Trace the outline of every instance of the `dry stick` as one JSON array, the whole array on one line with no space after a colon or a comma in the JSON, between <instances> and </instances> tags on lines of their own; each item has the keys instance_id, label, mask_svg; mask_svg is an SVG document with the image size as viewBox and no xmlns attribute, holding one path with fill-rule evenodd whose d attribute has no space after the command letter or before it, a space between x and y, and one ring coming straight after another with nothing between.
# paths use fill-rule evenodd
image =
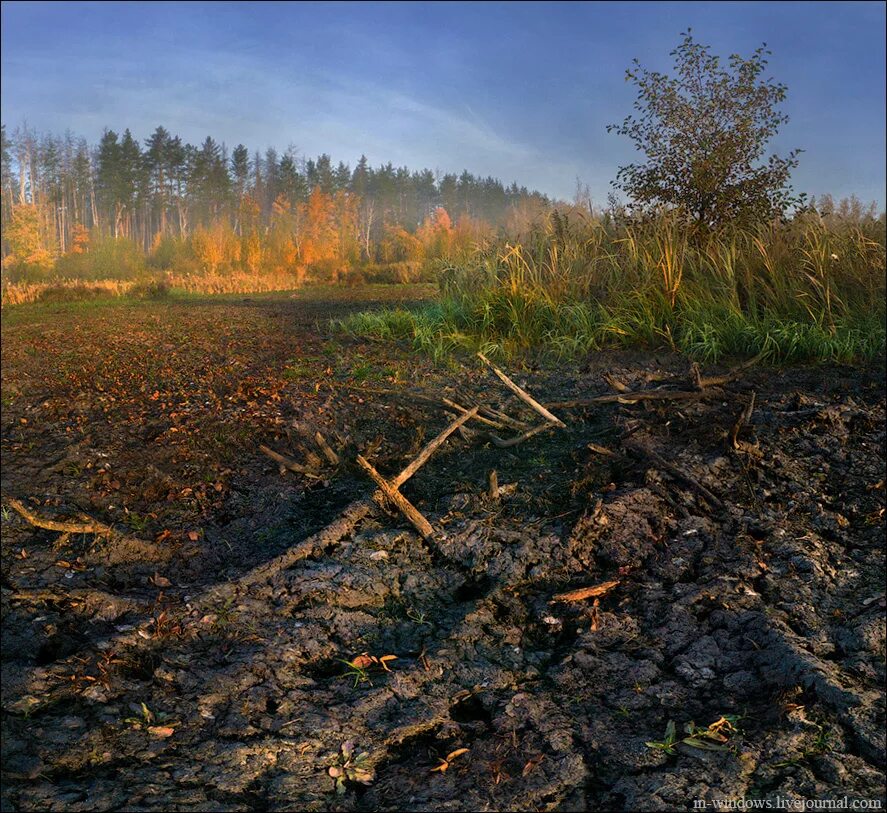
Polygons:
<instances>
[{"instance_id":1,"label":"dry stick","mask_svg":"<svg viewBox=\"0 0 887 813\"><path fill-rule=\"evenodd\" d=\"M358 454L357 462L377 484L386 498L392 502L420 533L423 538L428 538L433 535L433 528L425 517L394 487L363 457Z\"/></svg>"},{"instance_id":2,"label":"dry stick","mask_svg":"<svg viewBox=\"0 0 887 813\"><path fill-rule=\"evenodd\" d=\"M540 424L532 428L518 436L507 439L500 438L488 432L487 437L496 447L501 449L508 448L515 446L544 431L551 429L556 425L550 422L544 424Z\"/></svg>"},{"instance_id":3,"label":"dry stick","mask_svg":"<svg viewBox=\"0 0 887 813\"><path fill-rule=\"evenodd\" d=\"M630 388L610 374L604 374L603 377L607 384L613 389L621 393L629 392Z\"/></svg>"},{"instance_id":4,"label":"dry stick","mask_svg":"<svg viewBox=\"0 0 887 813\"><path fill-rule=\"evenodd\" d=\"M209 590L198 600L213 599L232 591L237 587L245 587L263 580L291 567L298 561L310 555L316 550L322 550L347 535L370 511L372 506L368 500L354 501L344 509L337 519L307 539L275 558L249 571L233 581Z\"/></svg>"},{"instance_id":5,"label":"dry stick","mask_svg":"<svg viewBox=\"0 0 887 813\"><path fill-rule=\"evenodd\" d=\"M425 446L408 466L390 482L393 488L397 489L411 477L418 470L445 441L450 435L469 420L477 416L478 408L474 407L463 414L450 424L437 436Z\"/></svg>"},{"instance_id":6,"label":"dry stick","mask_svg":"<svg viewBox=\"0 0 887 813\"><path fill-rule=\"evenodd\" d=\"M318 475L307 467L297 463L292 459L277 452L263 445L259 445L259 450L264 454L275 461L288 470L306 475L314 478L319 479Z\"/></svg>"},{"instance_id":7,"label":"dry stick","mask_svg":"<svg viewBox=\"0 0 887 813\"><path fill-rule=\"evenodd\" d=\"M494 469L489 472L489 496L494 501L499 501L500 495L497 471Z\"/></svg>"},{"instance_id":8,"label":"dry stick","mask_svg":"<svg viewBox=\"0 0 887 813\"><path fill-rule=\"evenodd\" d=\"M10 600L17 601L44 602L85 602L90 600L104 603L108 605L152 605L156 599L133 597L117 596L98 589L88 588L77 588L65 590L51 588L33 589L22 588L13 590L9 594Z\"/></svg>"},{"instance_id":9,"label":"dry stick","mask_svg":"<svg viewBox=\"0 0 887 813\"><path fill-rule=\"evenodd\" d=\"M593 597L604 595L620 584L620 580L614 580L556 595L552 598L552 602L560 601L567 602L578 601Z\"/></svg>"},{"instance_id":10,"label":"dry stick","mask_svg":"<svg viewBox=\"0 0 887 813\"><path fill-rule=\"evenodd\" d=\"M634 391L630 391L623 394L608 394L586 399L581 399L548 403L549 407L561 409L571 409L605 403L619 403L630 404L640 401L671 400L698 400L713 394L713 392L669 390Z\"/></svg>"},{"instance_id":11,"label":"dry stick","mask_svg":"<svg viewBox=\"0 0 887 813\"><path fill-rule=\"evenodd\" d=\"M506 375L492 364L482 353L477 353L478 356L508 388L518 397L548 421L555 424L560 427L565 428L566 424L554 415L525 391L517 385Z\"/></svg>"},{"instance_id":12,"label":"dry stick","mask_svg":"<svg viewBox=\"0 0 887 813\"><path fill-rule=\"evenodd\" d=\"M517 430L525 430L530 428L530 424L514 418L503 412L486 406L481 406L480 411L487 415L497 419Z\"/></svg>"},{"instance_id":13,"label":"dry stick","mask_svg":"<svg viewBox=\"0 0 887 813\"><path fill-rule=\"evenodd\" d=\"M80 515L83 521L79 523L71 522L61 522L40 517L30 511L19 501L13 498L8 498L8 504L28 522L32 525L39 528L63 533L108 535L113 533L112 528L85 515Z\"/></svg>"},{"instance_id":14,"label":"dry stick","mask_svg":"<svg viewBox=\"0 0 887 813\"><path fill-rule=\"evenodd\" d=\"M545 430L553 428L555 424L547 422L531 428L520 435L508 439L504 439L488 431L482 432L471 430L464 426L459 426L459 433L465 440L470 441L479 436L482 439L490 442L497 448L503 449L515 446L540 433ZM453 402L447 402L455 408L463 411L463 414L468 411ZM480 415L476 415L475 419L480 420L484 420Z\"/></svg>"},{"instance_id":15,"label":"dry stick","mask_svg":"<svg viewBox=\"0 0 887 813\"><path fill-rule=\"evenodd\" d=\"M668 462L652 449L642 444L635 442L624 443L624 448L640 456L645 456L651 459L655 465L693 488L713 506L719 508L723 508L724 504L719 498L697 480L690 475Z\"/></svg>"},{"instance_id":16,"label":"dry stick","mask_svg":"<svg viewBox=\"0 0 887 813\"><path fill-rule=\"evenodd\" d=\"M317 431L314 436L315 441L321 450L333 466L338 466L340 462L338 455L335 452L329 445L321 433Z\"/></svg>"},{"instance_id":17,"label":"dry stick","mask_svg":"<svg viewBox=\"0 0 887 813\"><path fill-rule=\"evenodd\" d=\"M697 364L691 368L691 376L693 379L694 385L701 389L714 386L719 386L734 381L744 371L753 366L765 356L766 351L762 351L754 357L731 369L726 375L707 377L702 376Z\"/></svg>"},{"instance_id":18,"label":"dry stick","mask_svg":"<svg viewBox=\"0 0 887 813\"><path fill-rule=\"evenodd\" d=\"M237 579L210 588L192 601L191 609L210 608L218 601L232 596L237 589L265 580L291 567L298 561L341 540L373 509L369 500L355 501L345 508L336 520L310 537L279 556L247 572ZM105 648L113 649L126 646L140 647L150 645L149 641L138 635L138 629L115 634L104 641ZM50 694L41 691L35 707L45 707L64 694L63 689ZM44 667L39 667L31 672L31 679L38 679L39 675L49 674L53 669L66 662L69 658L64 658ZM16 704L4 704L5 708L15 707Z\"/></svg>"},{"instance_id":19,"label":"dry stick","mask_svg":"<svg viewBox=\"0 0 887 813\"><path fill-rule=\"evenodd\" d=\"M478 422L497 428L505 428L505 424L498 421L487 418L480 414L481 406L475 418ZM442 402L458 412L464 414L468 412L468 409L453 401L447 398L443 398Z\"/></svg>"},{"instance_id":20,"label":"dry stick","mask_svg":"<svg viewBox=\"0 0 887 813\"><path fill-rule=\"evenodd\" d=\"M739 416L730 433L729 437L731 445L734 450L744 451L758 457L762 456L761 450L754 444L739 439L739 434L744 426L749 422L754 409L756 397L756 392L753 391L748 403Z\"/></svg>"}]
</instances>

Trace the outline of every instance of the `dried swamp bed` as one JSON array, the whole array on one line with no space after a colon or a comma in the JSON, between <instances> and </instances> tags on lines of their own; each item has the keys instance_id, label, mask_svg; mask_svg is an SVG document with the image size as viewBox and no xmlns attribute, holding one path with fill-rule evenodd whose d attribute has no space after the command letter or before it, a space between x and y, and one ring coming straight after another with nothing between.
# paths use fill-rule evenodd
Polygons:
<instances>
[{"instance_id":1,"label":"dried swamp bed","mask_svg":"<svg viewBox=\"0 0 887 813\"><path fill-rule=\"evenodd\" d=\"M2 726L3 810L105 811L464 810L686 810L698 799L885 799L884 365L774 368L759 364L704 387L686 359L665 352L603 352L578 363L499 366L564 422L502 449L481 430L517 436L538 418L476 358L436 366L403 347L348 341L330 331L328 320L372 303L428 296L427 289L358 289L342 293L22 307L3 312ZM385 478L393 477L458 413L441 400L484 408L488 423L465 422L400 489L434 529L427 539L386 501L373 502L374 483L355 461L359 453ZM687 397L632 399L630 393L672 389ZM728 369L702 364L705 377Z\"/></svg>"}]
</instances>

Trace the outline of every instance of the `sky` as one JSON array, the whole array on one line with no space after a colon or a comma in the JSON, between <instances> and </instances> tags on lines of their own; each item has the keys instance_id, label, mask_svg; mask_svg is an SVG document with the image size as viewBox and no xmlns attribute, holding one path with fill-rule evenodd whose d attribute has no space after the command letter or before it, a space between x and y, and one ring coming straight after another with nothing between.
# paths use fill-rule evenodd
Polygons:
<instances>
[{"instance_id":1,"label":"sky","mask_svg":"<svg viewBox=\"0 0 887 813\"><path fill-rule=\"evenodd\" d=\"M630 114L636 91L623 75L634 57L651 69L669 70L671 52L687 27L716 53L748 55L764 41L772 51L770 74L790 88L783 108L791 118L771 144L776 153L804 149L793 179L797 191L859 197L885 207L885 10L884 2L516 3L344 3L14 2L2 2L0 117L9 132L24 121L40 131L71 131L96 143L105 127L145 138L160 124L194 144L210 135L231 147L242 142L252 150L293 146L307 158L324 152L353 165L362 153L376 166L382 163L493 176L562 198L571 199L579 177L602 205L619 166L637 159L631 143L605 129Z\"/></svg>"}]
</instances>

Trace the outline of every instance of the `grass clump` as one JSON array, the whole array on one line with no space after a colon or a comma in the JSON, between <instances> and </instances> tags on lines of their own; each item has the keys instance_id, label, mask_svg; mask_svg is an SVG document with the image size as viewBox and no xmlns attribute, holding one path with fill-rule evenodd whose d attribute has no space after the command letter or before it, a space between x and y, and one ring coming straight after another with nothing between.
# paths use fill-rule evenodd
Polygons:
<instances>
[{"instance_id":1,"label":"grass clump","mask_svg":"<svg viewBox=\"0 0 887 813\"><path fill-rule=\"evenodd\" d=\"M575 218L571 221L555 211L521 242L478 253L471 261L446 268L440 278L441 301L410 310L396 309L357 314L336 324L341 331L360 338L406 341L437 359L462 348L505 357L525 352L571 359L610 346L663 346L712 363L726 357L762 354L779 361L847 361L879 355L885 347L885 256L883 220L860 224L830 223L811 212L753 230L728 230L712 235L694 234L687 224L669 213L648 221L616 223L613 219Z\"/></svg>"}]
</instances>

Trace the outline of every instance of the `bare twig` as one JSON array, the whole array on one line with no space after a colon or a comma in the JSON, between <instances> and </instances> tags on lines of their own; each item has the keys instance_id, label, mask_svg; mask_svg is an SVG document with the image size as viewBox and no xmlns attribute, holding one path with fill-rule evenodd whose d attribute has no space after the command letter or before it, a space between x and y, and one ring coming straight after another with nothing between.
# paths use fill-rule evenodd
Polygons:
<instances>
[{"instance_id":1,"label":"bare twig","mask_svg":"<svg viewBox=\"0 0 887 813\"><path fill-rule=\"evenodd\" d=\"M730 432L729 437L731 447L735 450L744 451L759 457L761 456L761 452L757 445L739 439L739 435L743 428L750 420L754 409L756 397L756 393L753 391L748 403L737 419Z\"/></svg>"},{"instance_id":2,"label":"bare twig","mask_svg":"<svg viewBox=\"0 0 887 813\"><path fill-rule=\"evenodd\" d=\"M553 428L556 425L548 421L548 423L540 424L528 430L521 435L506 439L503 439L491 433L487 433L486 436L493 445L501 449L513 447L529 439L542 432Z\"/></svg>"},{"instance_id":3,"label":"bare twig","mask_svg":"<svg viewBox=\"0 0 887 813\"><path fill-rule=\"evenodd\" d=\"M306 466L300 464L290 458L275 451L263 445L259 445L259 450L264 454L276 462L281 466L291 471L303 474L312 478L319 479L319 475Z\"/></svg>"},{"instance_id":4,"label":"bare twig","mask_svg":"<svg viewBox=\"0 0 887 813\"><path fill-rule=\"evenodd\" d=\"M602 596L609 592L621 583L619 580L613 580L595 585L555 595L552 599L552 602L569 602L580 601L588 598Z\"/></svg>"},{"instance_id":5,"label":"bare twig","mask_svg":"<svg viewBox=\"0 0 887 813\"><path fill-rule=\"evenodd\" d=\"M335 452L329 445L321 433L317 431L314 436L315 441L329 462L334 466L338 466L340 462L339 456Z\"/></svg>"},{"instance_id":6,"label":"bare twig","mask_svg":"<svg viewBox=\"0 0 887 813\"><path fill-rule=\"evenodd\" d=\"M693 477L667 461L652 449L638 442L629 442L623 444L627 450L640 456L649 458L659 468L693 488L713 506L717 508L724 508L724 502Z\"/></svg>"},{"instance_id":7,"label":"bare twig","mask_svg":"<svg viewBox=\"0 0 887 813\"><path fill-rule=\"evenodd\" d=\"M672 400L698 400L712 394L711 392L695 391L687 391L664 389L654 389L656 390L633 391L617 394L608 394L586 399L581 399L549 403L549 407L561 409L568 409L579 408L604 403L616 403L631 404L641 401Z\"/></svg>"},{"instance_id":8,"label":"bare twig","mask_svg":"<svg viewBox=\"0 0 887 813\"><path fill-rule=\"evenodd\" d=\"M424 447L414 459L391 483L392 487L397 489L417 471L445 441L450 435L469 420L477 415L478 408L474 407L464 413L451 423L437 436Z\"/></svg>"},{"instance_id":9,"label":"bare twig","mask_svg":"<svg viewBox=\"0 0 887 813\"><path fill-rule=\"evenodd\" d=\"M425 517L390 483L362 456L358 454L357 462L377 484L385 498L395 505L419 532L424 539L433 535L433 528Z\"/></svg>"},{"instance_id":10,"label":"bare twig","mask_svg":"<svg viewBox=\"0 0 887 813\"><path fill-rule=\"evenodd\" d=\"M491 500L498 501L500 496L497 471L494 469L489 472L489 496Z\"/></svg>"},{"instance_id":11,"label":"bare twig","mask_svg":"<svg viewBox=\"0 0 887 813\"><path fill-rule=\"evenodd\" d=\"M609 374L604 374L603 378L611 388L621 393L629 392L630 388L626 385L611 375Z\"/></svg>"},{"instance_id":12,"label":"bare twig","mask_svg":"<svg viewBox=\"0 0 887 813\"><path fill-rule=\"evenodd\" d=\"M505 424L497 420L493 420L480 414L484 407L478 407L478 414L474 416L476 421L498 429L506 428ZM462 414L466 413L470 410L447 398L443 398L441 402Z\"/></svg>"},{"instance_id":13,"label":"bare twig","mask_svg":"<svg viewBox=\"0 0 887 813\"><path fill-rule=\"evenodd\" d=\"M108 535L113 533L112 528L85 515L80 515L81 522L62 522L48 519L38 516L25 507L21 502L13 498L8 498L8 504L29 523L34 526L42 529L69 534L85 534Z\"/></svg>"},{"instance_id":14,"label":"bare twig","mask_svg":"<svg viewBox=\"0 0 887 813\"><path fill-rule=\"evenodd\" d=\"M478 357L482 360L503 383L509 389L519 398L548 421L560 427L566 426L562 420L558 418L515 383L506 375L492 364L482 353L477 353Z\"/></svg>"},{"instance_id":15,"label":"bare twig","mask_svg":"<svg viewBox=\"0 0 887 813\"><path fill-rule=\"evenodd\" d=\"M530 424L515 418L499 410L486 406L480 406L480 412L490 417L496 419L513 428L519 430L525 430L530 428Z\"/></svg>"},{"instance_id":16,"label":"bare twig","mask_svg":"<svg viewBox=\"0 0 887 813\"><path fill-rule=\"evenodd\" d=\"M762 351L761 353L733 368L725 375L706 377L701 374L698 365L694 364L691 368L691 377L695 386L700 389L705 389L709 387L718 386L735 381L743 372L756 364L766 355L766 351Z\"/></svg>"}]
</instances>

